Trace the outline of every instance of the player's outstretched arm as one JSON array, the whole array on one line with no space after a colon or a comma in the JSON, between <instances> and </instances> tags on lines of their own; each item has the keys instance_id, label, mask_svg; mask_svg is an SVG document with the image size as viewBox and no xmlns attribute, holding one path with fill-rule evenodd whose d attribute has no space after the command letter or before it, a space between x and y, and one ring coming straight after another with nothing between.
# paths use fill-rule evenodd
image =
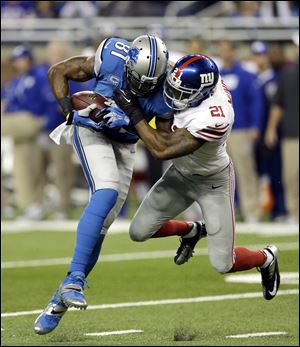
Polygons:
<instances>
[{"instance_id":1,"label":"player's outstretched arm","mask_svg":"<svg viewBox=\"0 0 300 347\"><path fill-rule=\"evenodd\" d=\"M120 89L115 92L114 97L115 101L119 107L125 111L130 120L132 125L134 125L141 138L154 157L161 160L166 160L190 154L203 145L206 141L195 138L187 129L177 129L173 132L170 132L166 129L161 128L163 124L160 124L160 128L154 129L146 122L134 96L127 90L120 90Z\"/></svg>"},{"instance_id":2,"label":"player's outstretched arm","mask_svg":"<svg viewBox=\"0 0 300 347\"><path fill-rule=\"evenodd\" d=\"M68 81L71 80L82 82L89 80L93 78L94 72L94 67L95 57L75 56L60 62L50 67L48 72L48 76L53 93L56 99L57 99L61 106L65 115L67 115L72 109L70 100L68 99L69 91L69 86Z\"/></svg>"},{"instance_id":3,"label":"player's outstretched arm","mask_svg":"<svg viewBox=\"0 0 300 347\"><path fill-rule=\"evenodd\" d=\"M158 117L156 117L155 126L156 124L156 129L163 130L167 132L167 133L171 133L172 132L171 128L173 121L173 117L170 119L166 119Z\"/></svg>"},{"instance_id":4,"label":"player's outstretched arm","mask_svg":"<svg viewBox=\"0 0 300 347\"><path fill-rule=\"evenodd\" d=\"M203 145L205 142L204 140L198 139L191 135L189 131L185 129L177 129L173 132L167 132L164 130L158 129L156 130L149 126L149 125L144 119L134 125L141 138L154 157L161 160L166 160L187 155L192 153Z\"/></svg>"}]
</instances>

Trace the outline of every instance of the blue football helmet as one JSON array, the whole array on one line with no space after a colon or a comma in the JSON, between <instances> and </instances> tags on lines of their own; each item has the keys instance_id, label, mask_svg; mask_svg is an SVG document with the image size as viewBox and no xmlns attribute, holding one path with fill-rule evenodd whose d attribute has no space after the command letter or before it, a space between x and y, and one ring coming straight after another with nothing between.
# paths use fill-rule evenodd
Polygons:
<instances>
[{"instance_id":1,"label":"blue football helmet","mask_svg":"<svg viewBox=\"0 0 300 347\"><path fill-rule=\"evenodd\" d=\"M194 107L199 105L204 100L213 94L217 83L219 79L219 71L214 61L209 57L199 54L190 54L192 55L187 55L178 60L172 69L168 73L164 85L164 98L167 105L174 110L183 110L189 107Z\"/></svg>"}]
</instances>

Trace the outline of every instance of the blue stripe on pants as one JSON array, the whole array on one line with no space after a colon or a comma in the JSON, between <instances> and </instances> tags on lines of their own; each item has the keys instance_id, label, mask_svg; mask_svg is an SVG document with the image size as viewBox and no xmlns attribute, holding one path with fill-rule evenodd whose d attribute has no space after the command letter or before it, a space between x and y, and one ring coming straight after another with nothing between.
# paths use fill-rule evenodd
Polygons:
<instances>
[{"instance_id":1,"label":"blue stripe on pants","mask_svg":"<svg viewBox=\"0 0 300 347\"><path fill-rule=\"evenodd\" d=\"M89 186L92 193L95 191L95 184L86 158L85 154L79 135L77 126L74 126L74 145L78 155L87 181Z\"/></svg>"}]
</instances>

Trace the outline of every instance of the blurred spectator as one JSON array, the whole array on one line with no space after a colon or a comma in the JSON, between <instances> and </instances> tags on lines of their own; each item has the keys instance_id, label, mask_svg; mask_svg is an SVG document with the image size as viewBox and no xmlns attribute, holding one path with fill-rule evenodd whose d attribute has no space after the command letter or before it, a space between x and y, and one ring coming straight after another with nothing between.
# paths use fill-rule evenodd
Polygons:
<instances>
[{"instance_id":1,"label":"blurred spectator","mask_svg":"<svg viewBox=\"0 0 300 347\"><path fill-rule=\"evenodd\" d=\"M207 45L208 46L207 42L202 36L198 35L199 36L195 36L188 40L187 43L186 54L197 54L201 53L205 54L205 51L206 53L208 49Z\"/></svg>"},{"instance_id":2,"label":"blurred spectator","mask_svg":"<svg viewBox=\"0 0 300 347\"><path fill-rule=\"evenodd\" d=\"M294 38L295 48L297 55L297 60L294 65L283 70L279 78L277 91L273 100L273 104L270 111L270 115L265 136L265 143L269 148L273 148L276 144L278 140L278 128L281 123L283 132L282 148L284 185L285 189L287 206L289 215L289 221L299 223L299 36Z\"/></svg>"},{"instance_id":3,"label":"blurred spectator","mask_svg":"<svg viewBox=\"0 0 300 347\"><path fill-rule=\"evenodd\" d=\"M47 75L48 67L72 55L70 46L66 43L60 42L51 42L46 49L47 64L34 66L34 61L31 51L24 46L16 47L12 55L13 66L20 76L10 81L4 86L2 96L4 100L4 111L2 123L2 134L14 139L14 184L17 207L23 211L22 218L31 219L42 219L45 215L45 186L48 181L47 174L51 173L57 189L58 202L54 216L56 218L65 218L69 216L71 205L71 192L73 172L72 157L72 149L68 146L58 146L48 138L48 134L65 120L51 90ZM92 89L93 80L84 83L70 82L70 94L84 89L88 90Z\"/></svg>"},{"instance_id":4,"label":"blurred spectator","mask_svg":"<svg viewBox=\"0 0 300 347\"><path fill-rule=\"evenodd\" d=\"M144 16L148 17L155 16L164 16L166 7L171 1L157 1L154 3L150 1L110 1L108 5L103 8L103 16L126 16L131 17Z\"/></svg>"},{"instance_id":5,"label":"blurred spectator","mask_svg":"<svg viewBox=\"0 0 300 347\"><path fill-rule=\"evenodd\" d=\"M285 21L288 21L290 17L295 16L299 16L299 5L297 1L262 1L260 5L259 12L259 16L263 18L267 21L271 22L274 17L276 17L280 18Z\"/></svg>"},{"instance_id":6,"label":"blurred spectator","mask_svg":"<svg viewBox=\"0 0 300 347\"><path fill-rule=\"evenodd\" d=\"M45 127L46 132L44 133L43 140L43 158L44 172L50 165L54 170L54 182L59 194L59 201L54 218L59 219L65 219L70 216L71 204L71 189L73 188L74 180L74 169L72 159L73 149L68 145L63 145L57 146L47 135L65 120L57 101L54 97L49 84L48 83L47 118L47 123ZM48 71L49 67L63 60L72 56L72 47L69 43L54 41L48 44L46 48L46 71ZM71 95L81 90L89 90L93 89L94 79L83 83L72 81L69 82L69 93Z\"/></svg>"},{"instance_id":7,"label":"blurred spectator","mask_svg":"<svg viewBox=\"0 0 300 347\"><path fill-rule=\"evenodd\" d=\"M238 1L237 3L237 7L236 11L231 15L234 17L258 17L259 13L259 2L257 1Z\"/></svg>"},{"instance_id":8,"label":"blurred spectator","mask_svg":"<svg viewBox=\"0 0 300 347\"><path fill-rule=\"evenodd\" d=\"M109 37L109 34L108 36L96 35L97 36L92 36L87 39L85 43L85 46L82 52L82 55L89 56L94 56L98 47L101 43L106 37Z\"/></svg>"},{"instance_id":9,"label":"blurred spectator","mask_svg":"<svg viewBox=\"0 0 300 347\"><path fill-rule=\"evenodd\" d=\"M14 140L14 171L13 173L17 207L21 209L28 218L39 219L43 216L42 206L43 198L42 184L41 177L43 173L40 166L41 156L40 148L38 145L38 138L45 125L45 88L48 84L47 76L43 68L39 66L34 67L34 61L31 50L24 46L18 46L12 51L11 60L14 68L19 76L13 79L5 85L2 95L2 99L4 99L4 111L2 119L2 135L10 137Z\"/></svg>"},{"instance_id":10,"label":"blurred spectator","mask_svg":"<svg viewBox=\"0 0 300 347\"><path fill-rule=\"evenodd\" d=\"M219 1L169 1L169 3L165 11L165 15L168 16L189 16L194 15L203 10L218 2Z\"/></svg>"},{"instance_id":11,"label":"blurred spectator","mask_svg":"<svg viewBox=\"0 0 300 347\"><path fill-rule=\"evenodd\" d=\"M274 41L276 42L271 42L269 43L268 52L269 58L272 66L276 73L280 73L279 72L286 67L290 66L294 63L293 62L287 59L285 53L285 47L283 43L282 42L278 42Z\"/></svg>"},{"instance_id":12,"label":"blurred spectator","mask_svg":"<svg viewBox=\"0 0 300 347\"><path fill-rule=\"evenodd\" d=\"M259 220L260 211L259 210L259 185L255 162L254 151L255 145L259 138L260 134L262 118L262 94L261 90L256 83L256 76L250 72L246 71L236 59L235 44L231 41L219 41L219 55L222 60L222 68L220 72L223 80L232 94L233 101L233 105L235 112L235 120L231 135L228 142L228 149L235 165L237 177L239 203L242 214L246 222L254 222Z\"/></svg>"},{"instance_id":13,"label":"blurred spectator","mask_svg":"<svg viewBox=\"0 0 300 347\"><path fill-rule=\"evenodd\" d=\"M58 146L49 138L48 134L64 121L64 118L57 102L53 95L49 82L48 85L46 97L47 106L46 110L47 122L44 128L43 139L40 143L42 152L42 163L43 171L47 173L47 167L51 167L54 174L53 178L59 197L59 201L56 207L54 218L59 219L65 219L70 216L71 208L71 189L73 185L74 169L72 159L72 150L71 146L67 145ZM45 73L47 76L47 72L50 66L71 56L72 54L71 46L65 42L50 42L46 48L46 58ZM43 184L46 185L46 177ZM71 93L75 92L71 89Z\"/></svg>"},{"instance_id":14,"label":"blurred spectator","mask_svg":"<svg viewBox=\"0 0 300 347\"><path fill-rule=\"evenodd\" d=\"M53 1L36 1L36 9L37 17L42 18L51 18L55 17L55 15Z\"/></svg>"},{"instance_id":15,"label":"blurred spectator","mask_svg":"<svg viewBox=\"0 0 300 347\"><path fill-rule=\"evenodd\" d=\"M59 17L66 18L86 18L95 17L99 15L100 8L99 7L98 2L94 1L65 1L65 3L61 8L59 12Z\"/></svg>"},{"instance_id":16,"label":"blurred spectator","mask_svg":"<svg viewBox=\"0 0 300 347\"><path fill-rule=\"evenodd\" d=\"M19 18L30 17L34 17L36 16L35 5L35 1L1 1L1 18Z\"/></svg>"},{"instance_id":17,"label":"blurred spectator","mask_svg":"<svg viewBox=\"0 0 300 347\"><path fill-rule=\"evenodd\" d=\"M263 137L264 137L270 109L271 101L276 91L278 75L272 67L270 61L268 54L268 47L266 43L257 41L251 45L251 50L253 55L253 59L256 64L258 73L257 80L259 85L262 89L263 93L263 104L262 135L256 147L256 156L258 172L261 178L261 190L264 201L262 201L266 212L270 210L272 220L276 220L281 221L287 213L286 211L282 181L281 169L282 165L281 154L281 143L280 136L278 142L272 149L268 149L265 145Z\"/></svg>"},{"instance_id":18,"label":"blurred spectator","mask_svg":"<svg viewBox=\"0 0 300 347\"><path fill-rule=\"evenodd\" d=\"M217 65L220 70L221 63L220 58L212 55L210 52L210 49L208 41L204 39L201 35L197 35L188 40L186 44L186 49L185 54L199 54L209 55L214 61Z\"/></svg>"}]
</instances>

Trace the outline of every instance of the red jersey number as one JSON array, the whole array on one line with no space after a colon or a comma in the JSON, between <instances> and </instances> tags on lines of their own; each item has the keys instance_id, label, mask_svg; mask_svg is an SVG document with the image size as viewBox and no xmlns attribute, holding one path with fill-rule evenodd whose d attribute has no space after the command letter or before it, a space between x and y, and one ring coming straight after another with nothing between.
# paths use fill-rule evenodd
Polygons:
<instances>
[{"instance_id":1,"label":"red jersey number","mask_svg":"<svg viewBox=\"0 0 300 347\"><path fill-rule=\"evenodd\" d=\"M222 106L211 106L209 107L211 114L211 116L214 117L225 117L224 113L222 109Z\"/></svg>"}]
</instances>

